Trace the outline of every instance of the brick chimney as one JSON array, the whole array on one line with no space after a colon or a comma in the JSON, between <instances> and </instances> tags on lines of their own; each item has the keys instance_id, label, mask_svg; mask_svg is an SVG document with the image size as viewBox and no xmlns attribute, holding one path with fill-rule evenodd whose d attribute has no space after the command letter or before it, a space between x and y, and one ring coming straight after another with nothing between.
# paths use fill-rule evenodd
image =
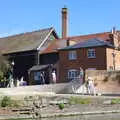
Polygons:
<instances>
[{"instance_id":1,"label":"brick chimney","mask_svg":"<svg viewBox=\"0 0 120 120\"><path fill-rule=\"evenodd\" d=\"M68 27L67 29L68 25L68 10L65 6L63 9L62 7L62 38L66 38L67 37Z\"/></svg>"}]
</instances>

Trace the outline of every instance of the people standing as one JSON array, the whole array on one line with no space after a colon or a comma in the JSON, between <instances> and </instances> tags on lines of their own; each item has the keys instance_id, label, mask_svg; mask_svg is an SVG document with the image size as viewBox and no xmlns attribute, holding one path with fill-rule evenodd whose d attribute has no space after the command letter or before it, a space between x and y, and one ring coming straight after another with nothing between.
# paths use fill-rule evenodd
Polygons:
<instances>
[{"instance_id":1,"label":"people standing","mask_svg":"<svg viewBox=\"0 0 120 120\"><path fill-rule=\"evenodd\" d=\"M41 72L40 76L41 80L41 84L45 84L44 72Z\"/></svg>"},{"instance_id":2,"label":"people standing","mask_svg":"<svg viewBox=\"0 0 120 120\"><path fill-rule=\"evenodd\" d=\"M83 69L80 67L79 79L81 84L83 83L84 73Z\"/></svg>"},{"instance_id":3,"label":"people standing","mask_svg":"<svg viewBox=\"0 0 120 120\"><path fill-rule=\"evenodd\" d=\"M95 90L94 83L92 77L88 77L87 84L87 88L88 94L93 95L91 94L95 95Z\"/></svg>"},{"instance_id":4,"label":"people standing","mask_svg":"<svg viewBox=\"0 0 120 120\"><path fill-rule=\"evenodd\" d=\"M16 81L17 81L16 86L19 87L20 86L20 82L18 78Z\"/></svg>"},{"instance_id":5,"label":"people standing","mask_svg":"<svg viewBox=\"0 0 120 120\"><path fill-rule=\"evenodd\" d=\"M24 81L24 77L22 76L20 80L21 81L17 81L19 82L19 86L26 86L28 84L26 83L28 82Z\"/></svg>"},{"instance_id":6,"label":"people standing","mask_svg":"<svg viewBox=\"0 0 120 120\"><path fill-rule=\"evenodd\" d=\"M7 76L8 82L7 87L14 87L14 82L12 72L9 70L7 74Z\"/></svg>"},{"instance_id":7,"label":"people standing","mask_svg":"<svg viewBox=\"0 0 120 120\"><path fill-rule=\"evenodd\" d=\"M53 83L56 83L56 75L55 70L53 70L52 75L52 79Z\"/></svg>"}]
</instances>

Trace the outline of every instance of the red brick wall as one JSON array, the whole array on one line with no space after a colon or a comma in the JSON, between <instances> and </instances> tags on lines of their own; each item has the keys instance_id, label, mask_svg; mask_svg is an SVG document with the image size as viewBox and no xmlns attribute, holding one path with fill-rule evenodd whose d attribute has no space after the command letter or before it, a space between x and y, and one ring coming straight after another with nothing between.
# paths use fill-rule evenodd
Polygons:
<instances>
[{"instance_id":1,"label":"red brick wall","mask_svg":"<svg viewBox=\"0 0 120 120\"><path fill-rule=\"evenodd\" d=\"M60 68L58 69L60 69L59 72L59 82L67 82L67 78L66 80L67 75L67 71L70 69L79 69L81 66L84 70L90 68L95 68L99 70L101 70L106 69L107 65L106 64L106 48L104 47L97 47L95 48L96 52L96 58L88 58L87 56L87 52L88 48L76 49L77 53L77 59L75 60L68 60L68 54L69 50L63 51L64 50L59 51L59 61L60 59L59 64Z\"/></svg>"}]
</instances>

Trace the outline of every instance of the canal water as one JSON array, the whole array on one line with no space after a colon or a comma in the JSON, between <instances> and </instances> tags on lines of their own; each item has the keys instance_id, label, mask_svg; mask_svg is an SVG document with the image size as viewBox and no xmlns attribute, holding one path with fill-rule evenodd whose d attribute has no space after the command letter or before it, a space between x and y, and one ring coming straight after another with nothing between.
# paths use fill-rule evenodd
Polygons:
<instances>
[{"instance_id":1,"label":"canal water","mask_svg":"<svg viewBox=\"0 0 120 120\"><path fill-rule=\"evenodd\" d=\"M106 114L102 115L91 115L77 116L63 117L49 118L43 118L45 119L41 118L43 119L37 119L40 120L120 120L120 113L118 114L110 114L104 115Z\"/></svg>"}]
</instances>

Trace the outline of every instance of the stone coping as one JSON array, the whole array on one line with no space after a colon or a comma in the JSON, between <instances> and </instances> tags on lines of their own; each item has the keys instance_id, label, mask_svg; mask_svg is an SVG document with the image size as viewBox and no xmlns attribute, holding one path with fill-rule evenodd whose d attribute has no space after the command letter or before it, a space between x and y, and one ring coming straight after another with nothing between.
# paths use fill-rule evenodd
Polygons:
<instances>
[{"instance_id":1,"label":"stone coping","mask_svg":"<svg viewBox=\"0 0 120 120\"><path fill-rule=\"evenodd\" d=\"M60 117L65 116L71 116L84 115L90 115L103 114L116 113L120 113L120 110L113 110L109 111L96 111L82 112L73 112L59 113L45 114L41 114L41 118L55 117L59 117L62 116Z\"/></svg>"},{"instance_id":2,"label":"stone coping","mask_svg":"<svg viewBox=\"0 0 120 120\"><path fill-rule=\"evenodd\" d=\"M72 112L58 113L46 114L48 113L44 114L42 114L38 117L41 118L57 117L74 116L85 115L89 115L104 114L110 114L115 113L113 114L118 113L120 113L120 110L112 110L110 111L95 111L81 112ZM16 114L12 115L8 115L0 114L0 120L15 119L21 118L30 119L34 119L32 115L18 115Z\"/></svg>"}]
</instances>

